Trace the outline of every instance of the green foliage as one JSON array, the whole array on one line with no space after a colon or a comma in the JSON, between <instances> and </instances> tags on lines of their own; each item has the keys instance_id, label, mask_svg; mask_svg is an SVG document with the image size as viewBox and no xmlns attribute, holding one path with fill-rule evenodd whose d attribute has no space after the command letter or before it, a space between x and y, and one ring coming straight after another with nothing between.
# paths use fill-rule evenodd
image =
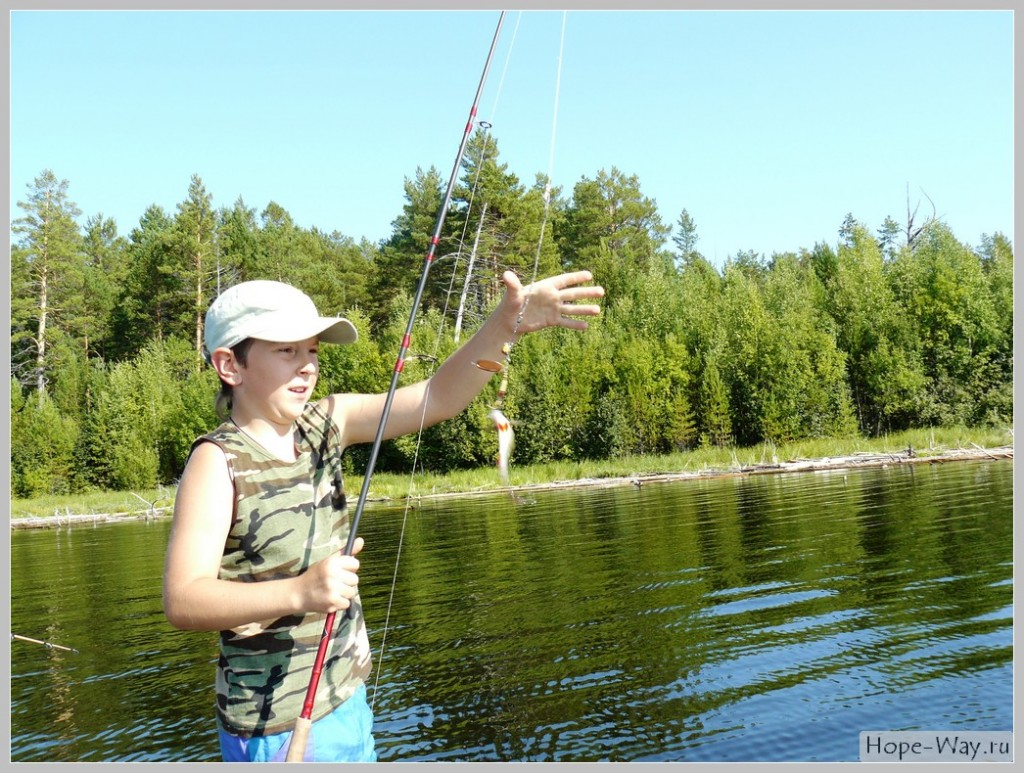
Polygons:
<instances>
[{"instance_id":1,"label":"green foliage","mask_svg":"<svg viewBox=\"0 0 1024 773\"><path fill-rule=\"evenodd\" d=\"M21 386L12 379L11 390L12 394L10 430L11 434L11 479L12 495L22 497L68 493L75 478L75 451L78 439L79 427L73 418L62 415L52 400L44 394L41 400L23 394Z\"/></svg>"},{"instance_id":2,"label":"green foliage","mask_svg":"<svg viewBox=\"0 0 1024 773\"><path fill-rule=\"evenodd\" d=\"M471 282L483 287L484 302L474 309L478 317L493 297L486 286L505 269L511 269L527 282L533 274L536 261L538 276L546 276L558 270L558 255L551 235L552 223L558 214L557 190L551 191L550 206L545 205L546 180L539 174L535 185L529 188L503 164L498 163L499 154L497 139L478 131L469 142L463 164L463 183L457 186L453 194L454 207L448 218L452 244L461 245L463 253L476 252ZM469 260L462 260L456 278L456 286L462 286ZM443 306L443 298L438 295L434 305ZM445 254L454 250L444 249Z\"/></svg>"},{"instance_id":3,"label":"green foliage","mask_svg":"<svg viewBox=\"0 0 1024 773\"><path fill-rule=\"evenodd\" d=\"M19 384L31 384L34 380L34 367L36 356L34 349L34 334L37 323L33 313L35 300L30 290L33 281L31 274L31 255L27 249L17 246L12 246L10 264L10 334L11 366L12 374Z\"/></svg>"},{"instance_id":4,"label":"green foliage","mask_svg":"<svg viewBox=\"0 0 1024 773\"><path fill-rule=\"evenodd\" d=\"M606 290L603 315L584 333L557 328L526 336L512 349L504 409L517 430L513 465L631 457L685 450L780 444L864 434L879 436L933 425L1006 426L1013 421L1013 252L1009 239L995 233L973 251L939 221L902 227L889 217L874 237L851 213L842 221L838 243L768 258L742 251L717 268L699 253L695 217L682 209L670 253L664 245L671 234L636 178L613 169L579 181L566 199L540 174L527 186L499 160L496 140L478 131L471 140L441 236L400 383L424 379L480 324L502 294L501 271L514 269L524 281L563 269L589 268ZM241 280L267 278L290 282L307 292L324 314L348 316L361 334L356 345L322 347L317 397L336 392L378 393L387 391L443 193L441 176L433 168L405 181L406 202L389 238L377 245L299 225L273 200L259 214L240 199L219 211L197 175L172 216L154 204L124 238L110 219L95 214L80 229L66 183L47 170L33 181L12 229L19 239L11 249L12 489L18 496L99 488L142 489L173 482L180 475L194 439L213 428L217 378L198 358L203 312L219 291ZM376 469L406 474L411 468L438 473L492 465L498 441L488 415L500 380L496 377L466 411L450 421L383 445ZM345 453L348 473L364 472L369 447L355 447Z\"/></svg>"},{"instance_id":5,"label":"green foliage","mask_svg":"<svg viewBox=\"0 0 1024 773\"><path fill-rule=\"evenodd\" d=\"M415 462L417 470L441 471L479 465L485 458L482 442L486 416L481 414L482 406L476 406L447 421L416 433L397 438L387 443L391 468L406 471L412 470ZM400 380L400 386L427 380L454 349L451 337L443 332L444 326L440 312L435 309L426 309L418 314ZM405 319L401 319L397 305L391 326L391 337L398 342L408 322L408 309L403 310ZM388 385L384 384L378 391L385 391ZM395 356L399 349L396 343Z\"/></svg>"},{"instance_id":6,"label":"green foliage","mask_svg":"<svg viewBox=\"0 0 1024 773\"><path fill-rule=\"evenodd\" d=\"M1013 413L1013 255L1010 243L1006 237L998 233L991 237L983 236L980 256L988 287L996 323L985 368L977 371L979 404L976 414L981 421L996 426L1011 422Z\"/></svg>"},{"instance_id":7,"label":"green foliage","mask_svg":"<svg viewBox=\"0 0 1024 773\"><path fill-rule=\"evenodd\" d=\"M862 430L876 434L910 427L927 400L927 379L922 367L918 337L911 327L912 319L894 291L892 277L898 275L904 262L912 259L910 253L886 265L878 245L863 227L858 226L851 232L848 244L840 246L828 290L827 307L836 326L839 346L847 354L849 387L858 410Z\"/></svg>"},{"instance_id":8,"label":"green foliage","mask_svg":"<svg viewBox=\"0 0 1024 773\"><path fill-rule=\"evenodd\" d=\"M718 346L705 355L703 367L700 372L699 399L700 416L702 417L700 437L700 447L712 446L725 447L731 443L733 436L731 415L729 411L729 394L718 365L721 355Z\"/></svg>"},{"instance_id":9,"label":"green foliage","mask_svg":"<svg viewBox=\"0 0 1024 773\"><path fill-rule=\"evenodd\" d=\"M792 255L776 256L765 280L764 295L775 333L771 342L771 354L767 361L772 380L772 394L766 409L764 438L775 443L807 438L848 435L856 430L856 422L847 384L845 371L846 357L837 345L828 316L821 311L818 301L821 295L817 276Z\"/></svg>"},{"instance_id":10,"label":"green foliage","mask_svg":"<svg viewBox=\"0 0 1024 773\"><path fill-rule=\"evenodd\" d=\"M617 297L631 286L631 277L646 270L659 256L659 252L671 229L662 223L655 202L641 193L637 176L627 176L614 167L610 173L601 170L595 179L584 178L574 186L572 201L567 207L556 235L564 266L570 270L589 269L612 297Z\"/></svg>"},{"instance_id":11,"label":"green foliage","mask_svg":"<svg viewBox=\"0 0 1024 773\"><path fill-rule=\"evenodd\" d=\"M175 338L165 344L154 342L146 346L136 359L112 366L105 390L100 394L90 415L88 452L90 470L94 484L102 488L125 489L154 488L158 481L175 480L182 467L180 430L172 430L172 424L192 415L184 406L182 384L193 377L191 345ZM192 425L208 429L216 425L208 420L200 420ZM189 390L190 400L195 403L195 390Z\"/></svg>"},{"instance_id":12,"label":"green foliage","mask_svg":"<svg viewBox=\"0 0 1024 773\"><path fill-rule=\"evenodd\" d=\"M113 310L111 343L107 350L114 361L127 359L137 354L145 343L147 338L164 339L170 334L177 304L175 299L184 283L181 277L176 274L172 259L173 221L161 208L154 205L146 210L137 227L130 232L126 249L127 266L122 292ZM139 336L137 331L146 331L146 336Z\"/></svg>"},{"instance_id":13,"label":"green foliage","mask_svg":"<svg viewBox=\"0 0 1024 773\"><path fill-rule=\"evenodd\" d=\"M571 432L581 430L580 402L570 399L573 391L571 382L565 377L564 364L550 347L526 338L516 346L513 368L510 372L509 395L504 413L512 421L516 436L516 448L512 459L522 463L533 463L573 458L574 450L570 443Z\"/></svg>"},{"instance_id":14,"label":"green foliage","mask_svg":"<svg viewBox=\"0 0 1024 773\"><path fill-rule=\"evenodd\" d=\"M214 398L220 388L216 373L209 367L197 372L192 371L185 376L180 388L180 400L173 401L162 421L161 455L163 470L160 480L166 482L177 480L183 470L192 446L195 439L215 429L220 423L214 408Z\"/></svg>"},{"instance_id":15,"label":"green foliage","mask_svg":"<svg viewBox=\"0 0 1024 773\"><path fill-rule=\"evenodd\" d=\"M820 284L814 270L791 255L776 256L769 268L750 257L727 265L723 294L725 345L721 352L720 372L729 389L732 426L739 443L750 444L766 440L777 444L801 438L848 434L856 428L845 375L845 355L839 350L826 318L814 300L820 297Z\"/></svg>"},{"instance_id":16,"label":"green foliage","mask_svg":"<svg viewBox=\"0 0 1024 773\"><path fill-rule=\"evenodd\" d=\"M661 454L688 448L694 439L694 427L687 394L689 375L685 351L673 335L661 342L625 335L616 346L614 373L599 400L597 409L604 418L608 436L608 451L614 456Z\"/></svg>"},{"instance_id":17,"label":"green foliage","mask_svg":"<svg viewBox=\"0 0 1024 773\"><path fill-rule=\"evenodd\" d=\"M370 323L368 316L359 309L353 309L344 314L357 329L358 339L354 344L343 346L324 346L319 350L320 374L315 399L333 393L372 393L387 390L397 346L389 361L379 342L373 340L369 333Z\"/></svg>"},{"instance_id":18,"label":"green foliage","mask_svg":"<svg viewBox=\"0 0 1024 773\"><path fill-rule=\"evenodd\" d=\"M97 216L87 219L83 249L85 260L77 309L66 328L75 340L80 342L87 357L104 357L111 338L113 318L119 295L127 270L125 260L126 240L117 234L116 224L112 219Z\"/></svg>"},{"instance_id":19,"label":"green foliage","mask_svg":"<svg viewBox=\"0 0 1024 773\"><path fill-rule=\"evenodd\" d=\"M998 370L1001 358L1000 345L1004 329L992 297L989 281L977 255L957 241L947 227L936 222L918 235L914 250L905 252L895 263L894 282L895 292L913 323L912 337L918 346L928 392L921 411L923 423L940 425L972 425L985 418L978 415L979 406L985 405L986 379L978 374Z\"/></svg>"},{"instance_id":20,"label":"green foliage","mask_svg":"<svg viewBox=\"0 0 1024 773\"><path fill-rule=\"evenodd\" d=\"M439 172L432 166L426 173L418 168L414 179L406 179L404 184L406 200L403 211L392 223L393 235L381 244L368 289L371 306L379 313L371 316L374 328L385 325L385 318L382 314L402 291L412 294L423 269L424 259L428 252L443 197L442 180ZM435 253L438 258L453 251L447 247Z\"/></svg>"},{"instance_id":21,"label":"green foliage","mask_svg":"<svg viewBox=\"0 0 1024 773\"><path fill-rule=\"evenodd\" d=\"M248 207L240 196L230 208L223 208L218 215L216 240L219 248L220 258L227 272L236 272L239 281L244 281L257 274L261 248L261 234L257 223L255 209Z\"/></svg>"},{"instance_id":22,"label":"green foliage","mask_svg":"<svg viewBox=\"0 0 1024 773\"><path fill-rule=\"evenodd\" d=\"M612 301L607 312L604 342L613 355L600 394L595 395L597 411L605 428L606 452L616 456L633 454L664 453L689 447L696 439L696 428L691 396L693 389L693 363L687 345L687 331L680 323L686 319L678 278L668 263L652 262L636 277L628 295Z\"/></svg>"}]
</instances>

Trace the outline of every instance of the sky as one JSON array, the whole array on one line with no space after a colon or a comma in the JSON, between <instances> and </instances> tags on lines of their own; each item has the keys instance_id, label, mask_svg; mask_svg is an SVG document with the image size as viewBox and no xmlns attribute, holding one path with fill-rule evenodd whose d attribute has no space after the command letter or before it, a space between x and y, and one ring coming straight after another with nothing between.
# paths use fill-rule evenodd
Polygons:
<instances>
[{"instance_id":1,"label":"sky","mask_svg":"<svg viewBox=\"0 0 1024 773\"><path fill-rule=\"evenodd\" d=\"M742 251L770 255L835 243L847 213L876 233L888 215L905 224L909 204L919 222L935 212L964 244L979 245L983 234L1002 233L1013 241L1013 17L1011 11L692 11L537 10L506 12L476 117L489 123L503 162L526 185L545 173L567 194L579 180L614 170L637 178L643 195L655 201L663 223L674 227L685 208L697 226L697 250L718 265ZM258 213L275 201L301 226L377 242L387 237L405 202L403 181L433 166L448 180L499 19L498 9L468 11L12 11L10 15L10 206L15 218L33 180L46 168L68 183L68 196L82 211L81 222L102 213L127 236L151 204L173 214L198 174L217 209L241 200Z\"/></svg>"}]
</instances>

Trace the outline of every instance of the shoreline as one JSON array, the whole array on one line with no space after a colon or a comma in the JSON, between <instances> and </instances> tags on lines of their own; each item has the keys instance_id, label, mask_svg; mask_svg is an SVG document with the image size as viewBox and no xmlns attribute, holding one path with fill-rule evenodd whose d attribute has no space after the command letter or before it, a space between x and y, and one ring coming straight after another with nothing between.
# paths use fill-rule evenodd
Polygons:
<instances>
[{"instance_id":1,"label":"shoreline","mask_svg":"<svg viewBox=\"0 0 1024 773\"><path fill-rule=\"evenodd\" d=\"M797 458L786 461L698 471L650 473L612 477L574 479L540 484L490 488L482 490L419 494L409 497L417 500L464 496L480 496L511 492L516 493L557 489L622 486L627 485L641 486L645 484L769 474L780 474L912 464L931 464L978 460L984 461L1013 459L1013 446L985 448L972 444L973 448L961 448L935 453L920 454L910 448L897 453L862 452L840 457ZM10 517L10 529L15 530L71 527L81 525L144 520L148 521L170 517L173 506L138 511L89 514L74 514L67 512L63 515ZM366 502L391 503L401 501L393 498L377 498Z\"/></svg>"},{"instance_id":2,"label":"shoreline","mask_svg":"<svg viewBox=\"0 0 1024 773\"><path fill-rule=\"evenodd\" d=\"M813 458L795 458L784 462L762 463L729 468L713 468L697 471L649 473L597 478L583 478L540 484L491 488L484 490L415 495L411 499L433 499L457 496L484 496L496 493L514 493L560 489L607 487L630 485L639 487L647 484L667 483L701 479L718 479L722 478L869 468L884 468L895 465L948 463L963 461L989 461L1010 460L1014 459L1012 446L985 448L976 446L920 455L912 449L896 453L876 452L860 452L844 456Z\"/></svg>"}]
</instances>

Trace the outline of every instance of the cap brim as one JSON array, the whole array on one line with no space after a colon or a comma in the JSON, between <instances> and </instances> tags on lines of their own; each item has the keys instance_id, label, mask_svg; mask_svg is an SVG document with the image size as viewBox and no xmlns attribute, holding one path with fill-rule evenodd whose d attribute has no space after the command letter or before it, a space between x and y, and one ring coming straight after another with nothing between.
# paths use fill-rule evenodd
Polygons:
<instances>
[{"instance_id":1,"label":"cap brim","mask_svg":"<svg viewBox=\"0 0 1024 773\"><path fill-rule=\"evenodd\" d=\"M354 325L348 320L344 318L331 318L322 320L332 322L330 326L323 330L319 334L319 340L322 342L338 344L348 344L355 343L358 339L358 333Z\"/></svg>"},{"instance_id":2,"label":"cap brim","mask_svg":"<svg viewBox=\"0 0 1024 773\"><path fill-rule=\"evenodd\" d=\"M349 344L356 342L358 338L357 330L349 320L340 317L332 318L323 317L311 320L282 320L278 314L275 319L271 321L261 330L250 332L249 337L265 340L284 342L302 341L318 336L320 343Z\"/></svg>"}]
</instances>

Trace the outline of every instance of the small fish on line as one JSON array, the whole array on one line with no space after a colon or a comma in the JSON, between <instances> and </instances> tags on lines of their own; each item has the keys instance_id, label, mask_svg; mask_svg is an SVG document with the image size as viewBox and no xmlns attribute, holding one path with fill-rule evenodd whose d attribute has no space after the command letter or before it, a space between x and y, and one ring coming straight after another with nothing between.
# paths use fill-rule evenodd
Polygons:
<instances>
[{"instance_id":1,"label":"small fish on line","mask_svg":"<svg viewBox=\"0 0 1024 773\"><path fill-rule=\"evenodd\" d=\"M503 482L507 485L509 480L509 460L514 448L514 432L510 422L499 408L494 408L488 413L489 418L493 421L498 432L498 447L497 466Z\"/></svg>"}]
</instances>

